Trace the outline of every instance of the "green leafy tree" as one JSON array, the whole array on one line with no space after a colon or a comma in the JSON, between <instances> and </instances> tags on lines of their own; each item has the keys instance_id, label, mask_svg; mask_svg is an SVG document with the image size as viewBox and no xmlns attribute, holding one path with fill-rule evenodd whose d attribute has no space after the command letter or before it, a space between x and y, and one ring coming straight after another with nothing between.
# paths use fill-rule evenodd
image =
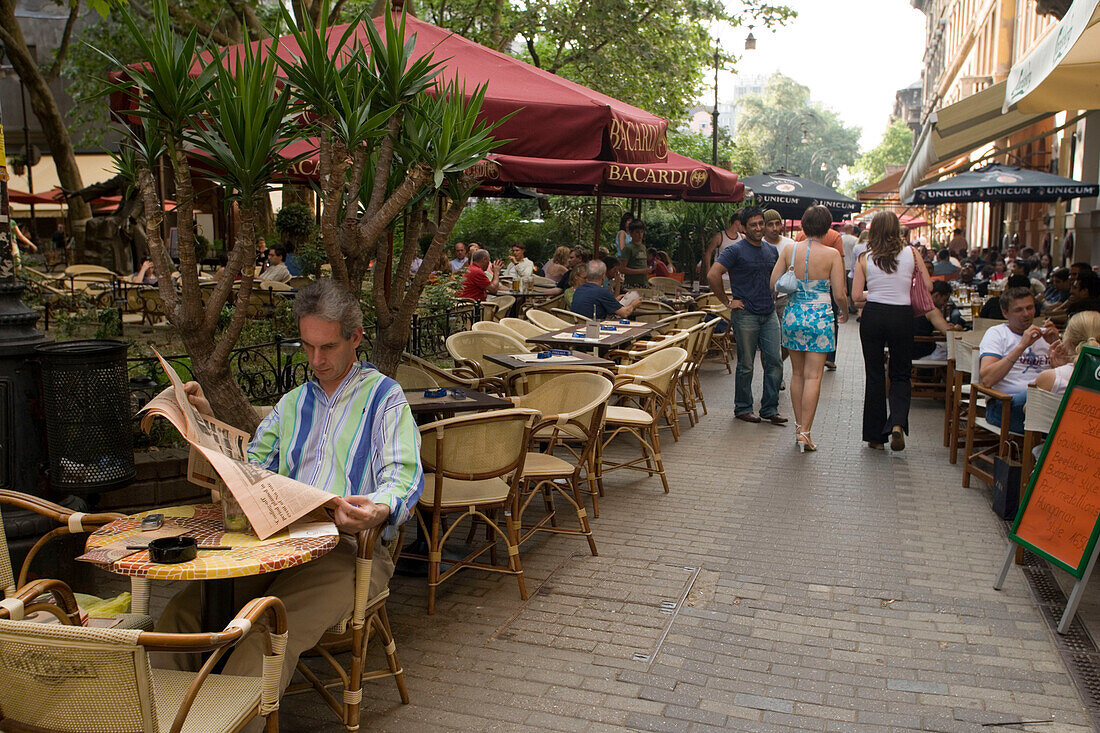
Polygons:
<instances>
[{"instance_id":1,"label":"green leafy tree","mask_svg":"<svg viewBox=\"0 0 1100 733\"><path fill-rule=\"evenodd\" d=\"M746 96L743 100L738 125L739 142L754 149L763 170L772 171L782 168L811 180L828 185L835 184L840 169L853 163L858 153L859 128L844 126L835 112L810 99L810 89L777 72L769 79L763 94Z\"/></svg>"},{"instance_id":2,"label":"green leafy tree","mask_svg":"<svg viewBox=\"0 0 1100 733\"><path fill-rule=\"evenodd\" d=\"M914 145L913 132L904 121L897 119L886 129L878 145L860 156L850 170L851 178L846 182L845 191L850 195L884 177L887 166L906 165L911 155Z\"/></svg>"},{"instance_id":3,"label":"green leafy tree","mask_svg":"<svg viewBox=\"0 0 1100 733\"><path fill-rule=\"evenodd\" d=\"M714 45L708 29L713 21L771 27L782 25L796 15L789 7L760 0L742 0L739 13L731 14L720 0L603 0L596 2L581 0L510 2L504 0L428 0L418 3L418 13L428 21L501 51L513 53L541 68L670 119L679 120L697 97L706 72L713 64ZM735 60L727 55L721 62L728 66Z\"/></svg>"}]
</instances>

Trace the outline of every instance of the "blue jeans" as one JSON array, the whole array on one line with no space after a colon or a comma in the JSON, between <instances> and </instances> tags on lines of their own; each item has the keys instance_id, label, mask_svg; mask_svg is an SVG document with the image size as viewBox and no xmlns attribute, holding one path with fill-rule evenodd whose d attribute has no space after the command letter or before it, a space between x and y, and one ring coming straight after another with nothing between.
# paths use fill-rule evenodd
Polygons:
<instances>
[{"instance_id":1,"label":"blue jeans","mask_svg":"<svg viewBox=\"0 0 1100 733\"><path fill-rule=\"evenodd\" d=\"M737 347L737 364L735 376L735 416L753 412L753 399L752 388L753 370L757 349L761 351L764 368L763 391L760 406L760 415L765 418L778 414L779 389L783 374L780 341L780 324L774 312L762 315L753 314L742 309L732 310L732 321Z\"/></svg>"},{"instance_id":2,"label":"blue jeans","mask_svg":"<svg viewBox=\"0 0 1100 733\"><path fill-rule=\"evenodd\" d=\"M1010 423L1009 428L1011 432L1020 434L1024 433L1024 409L1027 393L1025 391L1013 394L1010 407ZM990 424L1000 427L1002 423L1002 403L998 400L990 399L987 403L985 417Z\"/></svg>"}]
</instances>

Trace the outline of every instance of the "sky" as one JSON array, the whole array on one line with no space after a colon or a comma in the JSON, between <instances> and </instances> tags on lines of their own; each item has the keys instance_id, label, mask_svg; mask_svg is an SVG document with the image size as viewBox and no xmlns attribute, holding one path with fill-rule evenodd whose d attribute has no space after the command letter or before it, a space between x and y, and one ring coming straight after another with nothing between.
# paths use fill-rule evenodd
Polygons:
<instances>
[{"instance_id":1,"label":"sky","mask_svg":"<svg viewBox=\"0 0 1100 733\"><path fill-rule=\"evenodd\" d=\"M889 122L896 91L920 80L925 33L925 16L904 0L776 0L798 11L798 17L779 30L751 29L758 42L755 50L743 50L747 27L717 29L723 49L741 56L736 69L738 74L769 76L777 70L810 88L812 99L837 112L845 123L862 128L861 149L868 150L877 144ZM731 88L735 77L732 73L719 74L719 96L722 100L722 87ZM703 104L711 105L713 98L713 81L704 94ZM726 0L727 7L736 12L738 5L734 0Z\"/></svg>"}]
</instances>

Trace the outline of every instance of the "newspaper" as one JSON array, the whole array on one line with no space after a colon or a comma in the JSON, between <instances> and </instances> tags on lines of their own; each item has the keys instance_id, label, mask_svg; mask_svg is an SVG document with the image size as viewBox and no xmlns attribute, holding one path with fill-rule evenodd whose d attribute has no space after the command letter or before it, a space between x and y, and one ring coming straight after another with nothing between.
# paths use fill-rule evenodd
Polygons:
<instances>
[{"instance_id":1,"label":"newspaper","mask_svg":"<svg viewBox=\"0 0 1100 733\"><path fill-rule=\"evenodd\" d=\"M209 416L200 414L191 404L184 391L183 384L175 370L154 350L159 361L170 379L171 385L156 396L143 409L142 428L147 431L154 417L158 415L167 419L191 445L188 480L216 491L229 490L261 540L265 539L331 499L333 495L315 487L250 464L247 457L247 447L251 439L249 434Z\"/></svg>"},{"instance_id":2,"label":"newspaper","mask_svg":"<svg viewBox=\"0 0 1100 733\"><path fill-rule=\"evenodd\" d=\"M627 291L619 301L620 305L625 307L634 304L642 299L641 295L635 291Z\"/></svg>"}]
</instances>

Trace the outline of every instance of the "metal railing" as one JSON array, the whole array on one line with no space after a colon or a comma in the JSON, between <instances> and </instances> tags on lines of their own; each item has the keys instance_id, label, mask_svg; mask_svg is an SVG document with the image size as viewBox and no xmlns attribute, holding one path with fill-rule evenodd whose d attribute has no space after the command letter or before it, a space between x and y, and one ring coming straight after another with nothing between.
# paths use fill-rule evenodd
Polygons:
<instances>
[{"instance_id":1,"label":"metal railing","mask_svg":"<svg viewBox=\"0 0 1100 733\"><path fill-rule=\"evenodd\" d=\"M237 348L230 352L230 369L251 402L259 404L272 404L284 394L311 378L308 363L297 339L276 336L274 341ZM414 314L407 350L421 358L447 357L445 342L449 334L470 329L475 321L480 319L480 304L465 304L434 314L426 315ZM142 406L166 386L166 379L155 356L127 358L130 388L136 407ZM193 378L190 358L185 354L164 357L185 382ZM368 359L372 338L367 338L359 349L361 358ZM367 323L366 333L377 336L375 323Z\"/></svg>"}]
</instances>

